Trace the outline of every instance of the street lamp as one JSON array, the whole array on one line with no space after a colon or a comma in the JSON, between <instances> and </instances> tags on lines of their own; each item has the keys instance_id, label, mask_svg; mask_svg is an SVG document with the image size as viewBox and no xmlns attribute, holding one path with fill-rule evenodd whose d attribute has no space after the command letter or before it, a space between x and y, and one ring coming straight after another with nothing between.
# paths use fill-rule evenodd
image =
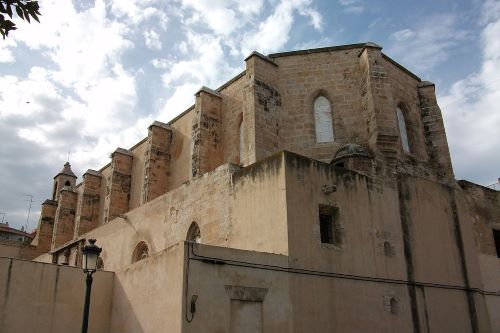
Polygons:
<instances>
[{"instance_id":1,"label":"street lamp","mask_svg":"<svg viewBox=\"0 0 500 333\"><path fill-rule=\"evenodd\" d=\"M82 266L84 273L86 273L86 289L84 309L83 316L82 329L82 333L87 333L90 301L91 289L93 279L92 275L97 269L98 259L102 249L95 245L96 239L88 239L89 244L85 246L82 250L83 257L83 261Z\"/></svg>"}]
</instances>

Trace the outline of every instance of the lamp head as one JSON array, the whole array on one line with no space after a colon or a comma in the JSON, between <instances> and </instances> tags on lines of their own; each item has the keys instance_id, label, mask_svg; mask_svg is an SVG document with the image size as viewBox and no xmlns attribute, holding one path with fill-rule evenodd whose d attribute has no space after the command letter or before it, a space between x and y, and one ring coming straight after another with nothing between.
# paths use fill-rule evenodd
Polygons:
<instances>
[{"instance_id":1,"label":"lamp head","mask_svg":"<svg viewBox=\"0 0 500 333\"><path fill-rule=\"evenodd\" d=\"M94 239L89 239L87 245L82 249L83 259L82 267L85 273L90 273L90 274L94 273L97 269L97 264L99 256L102 250L103 249L95 245L96 240Z\"/></svg>"}]
</instances>

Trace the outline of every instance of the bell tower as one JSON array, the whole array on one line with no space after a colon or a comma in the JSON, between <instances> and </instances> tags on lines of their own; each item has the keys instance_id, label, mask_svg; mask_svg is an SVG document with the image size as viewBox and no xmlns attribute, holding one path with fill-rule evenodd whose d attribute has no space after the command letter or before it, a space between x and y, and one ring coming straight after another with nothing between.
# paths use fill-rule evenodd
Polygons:
<instances>
[{"instance_id":1,"label":"bell tower","mask_svg":"<svg viewBox=\"0 0 500 333\"><path fill-rule=\"evenodd\" d=\"M52 196L52 200L58 201L61 189L65 187L69 187L72 189L74 189L76 182L77 177L71 169L71 166L69 162L65 162L63 169L54 177L53 193Z\"/></svg>"}]
</instances>

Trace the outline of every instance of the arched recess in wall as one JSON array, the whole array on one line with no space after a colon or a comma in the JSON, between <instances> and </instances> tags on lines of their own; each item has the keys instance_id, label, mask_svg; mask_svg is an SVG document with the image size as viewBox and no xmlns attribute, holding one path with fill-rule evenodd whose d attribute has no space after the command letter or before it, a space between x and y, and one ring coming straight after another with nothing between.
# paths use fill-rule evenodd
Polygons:
<instances>
[{"instance_id":1,"label":"arched recess in wall","mask_svg":"<svg viewBox=\"0 0 500 333\"><path fill-rule=\"evenodd\" d=\"M132 259L132 263L134 263L143 259L147 258L149 255L149 249L147 245L144 241L140 241L136 246L133 252Z\"/></svg>"},{"instance_id":2,"label":"arched recess in wall","mask_svg":"<svg viewBox=\"0 0 500 333\"><path fill-rule=\"evenodd\" d=\"M314 116L316 139L316 143L322 143L333 142L334 140L333 117L331 103L324 94L319 94L314 100L313 104Z\"/></svg>"},{"instance_id":3,"label":"arched recess in wall","mask_svg":"<svg viewBox=\"0 0 500 333\"><path fill-rule=\"evenodd\" d=\"M403 109L405 109L402 105L398 105L396 108L396 112L398 125L399 135L401 143L401 145L404 151L408 153L411 153L409 140L408 136L407 125L407 120L403 111Z\"/></svg>"},{"instance_id":4,"label":"arched recess in wall","mask_svg":"<svg viewBox=\"0 0 500 333\"><path fill-rule=\"evenodd\" d=\"M186 240L191 242L200 243L201 243L201 232L199 227L197 223L193 221L189 228L187 233Z\"/></svg>"},{"instance_id":5,"label":"arched recess in wall","mask_svg":"<svg viewBox=\"0 0 500 333\"><path fill-rule=\"evenodd\" d=\"M69 180L67 180L64 185L67 186L71 186L71 184Z\"/></svg>"}]
</instances>

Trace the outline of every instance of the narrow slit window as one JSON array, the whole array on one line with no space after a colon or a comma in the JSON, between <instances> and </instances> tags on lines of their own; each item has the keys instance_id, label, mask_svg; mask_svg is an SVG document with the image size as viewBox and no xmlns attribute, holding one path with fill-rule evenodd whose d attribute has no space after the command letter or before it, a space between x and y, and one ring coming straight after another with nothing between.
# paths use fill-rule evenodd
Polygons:
<instances>
[{"instance_id":1,"label":"narrow slit window","mask_svg":"<svg viewBox=\"0 0 500 333\"><path fill-rule=\"evenodd\" d=\"M239 163L242 164L243 164L244 158L245 140L244 142L245 137L244 126L243 119L242 119L239 126Z\"/></svg>"},{"instance_id":2,"label":"narrow slit window","mask_svg":"<svg viewBox=\"0 0 500 333\"><path fill-rule=\"evenodd\" d=\"M334 136L331 105L327 98L323 96L320 96L315 99L314 104L314 114L315 122L316 138L316 142L319 143L334 142Z\"/></svg>"},{"instance_id":3,"label":"narrow slit window","mask_svg":"<svg viewBox=\"0 0 500 333\"><path fill-rule=\"evenodd\" d=\"M500 231L498 230L493 230L494 241L496 250L497 257L500 258Z\"/></svg>"}]
</instances>

